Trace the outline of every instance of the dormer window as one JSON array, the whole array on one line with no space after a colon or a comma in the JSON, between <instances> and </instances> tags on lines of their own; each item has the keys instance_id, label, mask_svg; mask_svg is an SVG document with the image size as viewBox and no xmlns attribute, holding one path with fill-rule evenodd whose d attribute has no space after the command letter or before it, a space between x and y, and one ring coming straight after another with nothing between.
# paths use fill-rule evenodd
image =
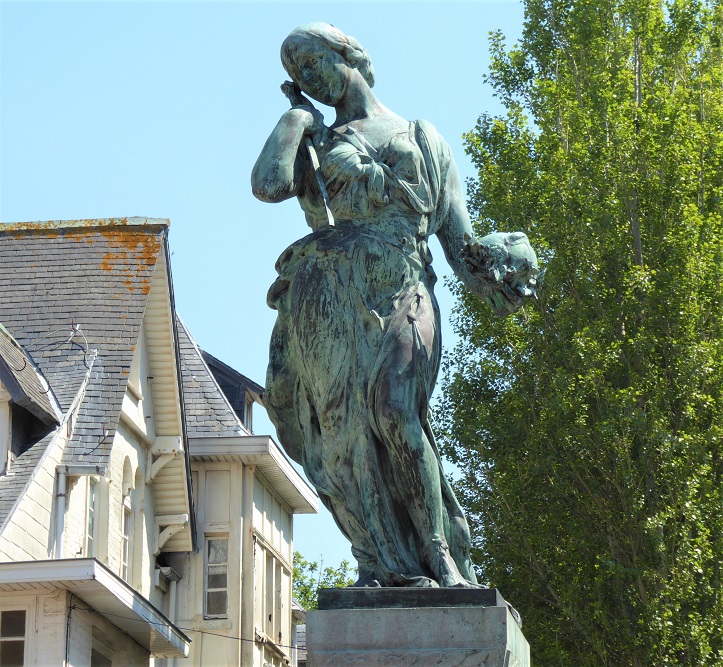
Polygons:
<instances>
[{"instance_id":1,"label":"dormer window","mask_svg":"<svg viewBox=\"0 0 723 667\"><path fill-rule=\"evenodd\" d=\"M30 356L0 322L0 474L7 473L14 460L60 424L62 414L58 403L45 378Z\"/></svg>"},{"instance_id":2,"label":"dormer window","mask_svg":"<svg viewBox=\"0 0 723 667\"><path fill-rule=\"evenodd\" d=\"M245 403L244 418L242 422L249 432L253 432L253 424L252 413L254 401L246 392Z\"/></svg>"}]
</instances>

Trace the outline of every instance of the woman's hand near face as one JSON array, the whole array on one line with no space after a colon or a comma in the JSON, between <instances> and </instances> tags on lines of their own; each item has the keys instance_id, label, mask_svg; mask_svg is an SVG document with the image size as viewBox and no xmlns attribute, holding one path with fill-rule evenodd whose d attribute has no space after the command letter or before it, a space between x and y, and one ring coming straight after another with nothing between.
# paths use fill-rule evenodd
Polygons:
<instances>
[{"instance_id":1,"label":"woman's hand near face","mask_svg":"<svg viewBox=\"0 0 723 667\"><path fill-rule=\"evenodd\" d=\"M285 112L284 116L288 116L290 124L299 124L303 129L303 134L311 136L315 136L323 131L324 127L324 120L323 116L317 109L312 106L308 106L304 105L293 108Z\"/></svg>"}]
</instances>

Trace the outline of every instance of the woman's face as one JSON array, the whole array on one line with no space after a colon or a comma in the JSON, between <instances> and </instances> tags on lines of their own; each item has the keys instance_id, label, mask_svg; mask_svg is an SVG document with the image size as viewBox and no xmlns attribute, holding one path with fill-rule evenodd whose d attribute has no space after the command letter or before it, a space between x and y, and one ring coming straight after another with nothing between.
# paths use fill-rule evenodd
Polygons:
<instances>
[{"instance_id":1,"label":"woman's face","mask_svg":"<svg viewBox=\"0 0 723 667\"><path fill-rule=\"evenodd\" d=\"M289 74L302 91L312 98L326 105L334 106L342 99L346 91L350 73L349 66L343 58L320 39L312 37L294 38L286 45L287 55L285 62Z\"/></svg>"}]
</instances>

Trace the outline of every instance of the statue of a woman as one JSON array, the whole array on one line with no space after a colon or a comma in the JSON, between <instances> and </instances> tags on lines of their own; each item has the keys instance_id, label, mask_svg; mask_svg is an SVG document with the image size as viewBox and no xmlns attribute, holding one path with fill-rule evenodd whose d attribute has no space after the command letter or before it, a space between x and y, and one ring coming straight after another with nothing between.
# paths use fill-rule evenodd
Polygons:
<instances>
[{"instance_id":1,"label":"statue of a woman","mask_svg":"<svg viewBox=\"0 0 723 667\"><path fill-rule=\"evenodd\" d=\"M286 249L277 262L278 278L269 291L268 304L279 312L272 338L264 403L287 452L300 463L348 540L359 566L359 586L470 586L476 581L470 558L470 537L465 517L442 471L438 450L428 420L428 407L441 360L440 316L433 289L436 280L426 239L436 233L453 270L469 289L486 299L497 314L511 314L534 289L537 260L524 234L494 234L475 243L450 149L428 121L408 122L384 107L373 95L374 72L366 49L331 25L315 23L296 28L282 44L281 59L293 82L293 108L284 113L265 144L251 176L255 196L272 203L297 196L312 232ZM302 94L335 108L337 118L331 126Z\"/></svg>"}]
</instances>

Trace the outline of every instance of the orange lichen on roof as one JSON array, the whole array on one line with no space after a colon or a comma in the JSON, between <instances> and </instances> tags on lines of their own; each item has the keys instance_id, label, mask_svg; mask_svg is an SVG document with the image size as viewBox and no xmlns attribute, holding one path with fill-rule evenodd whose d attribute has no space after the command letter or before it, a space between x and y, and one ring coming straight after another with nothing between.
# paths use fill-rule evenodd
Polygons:
<instances>
[{"instance_id":1,"label":"orange lichen on roof","mask_svg":"<svg viewBox=\"0 0 723 667\"><path fill-rule=\"evenodd\" d=\"M136 229L116 229L97 230L100 239L117 252L110 251L105 254L99 269L106 271L121 271L127 278L135 278L143 271L156 263L161 246L161 242L158 236L140 232ZM124 283L129 287L129 280ZM135 265L135 271L130 267ZM126 265L122 269L120 265Z\"/></svg>"},{"instance_id":2,"label":"orange lichen on roof","mask_svg":"<svg viewBox=\"0 0 723 667\"><path fill-rule=\"evenodd\" d=\"M102 253L98 267L103 272L112 274L120 279L127 292L114 294L113 298L119 300L138 289L146 296L150 291L150 282L148 278L159 259L162 249L163 235L157 232L171 224L165 219L137 218L110 218L106 219L36 222L0 224L0 235L5 234L18 238L24 237L30 233L50 239L62 238L71 243L81 243L91 246L97 245L97 253Z\"/></svg>"},{"instance_id":3,"label":"orange lichen on roof","mask_svg":"<svg viewBox=\"0 0 723 667\"><path fill-rule=\"evenodd\" d=\"M116 264L127 259L127 253L113 253L109 252L104 254L104 256L99 268L103 271L109 272L114 270Z\"/></svg>"},{"instance_id":4,"label":"orange lichen on roof","mask_svg":"<svg viewBox=\"0 0 723 667\"><path fill-rule=\"evenodd\" d=\"M27 230L19 229L5 229L4 225L0 225L0 231L6 232L10 235L15 239L18 240L24 237ZM58 238L62 232L56 229L49 228L43 235L47 238ZM14 225L10 225L10 227L14 227Z\"/></svg>"},{"instance_id":5,"label":"orange lichen on roof","mask_svg":"<svg viewBox=\"0 0 723 667\"><path fill-rule=\"evenodd\" d=\"M134 253L136 259L152 260L154 263L160 249L160 240L157 235L151 235L133 230L102 230L98 233L108 244L112 248L122 249L126 252Z\"/></svg>"}]
</instances>

